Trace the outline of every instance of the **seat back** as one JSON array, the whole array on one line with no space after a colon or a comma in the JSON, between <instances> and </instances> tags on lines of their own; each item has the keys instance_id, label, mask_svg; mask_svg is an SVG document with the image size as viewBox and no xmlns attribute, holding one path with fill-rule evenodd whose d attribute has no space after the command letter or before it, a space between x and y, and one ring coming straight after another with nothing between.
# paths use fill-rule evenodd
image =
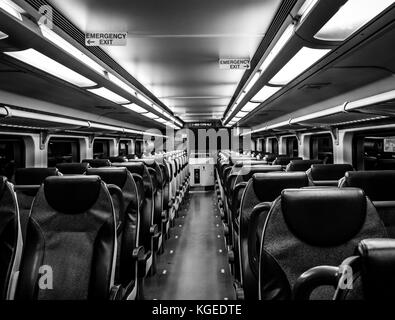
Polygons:
<instances>
[{"instance_id":1,"label":"seat back","mask_svg":"<svg viewBox=\"0 0 395 320\"><path fill-rule=\"evenodd\" d=\"M85 159L81 161L83 162L81 163L88 163L92 168L109 167L111 166L111 163L109 159Z\"/></svg>"},{"instance_id":2,"label":"seat back","mask_svg":"<svg viewBox=\"0 0 395 320\"><path fill-rule=\"evenodd\" d=\"M338 286L334 299L337 300L354 300L358 299L372 301L393 301L395 297L395 274L393 270L395 269L395 239L365 239L360 242L356 251L356 256L346 259L341 266L340 272L348 267L348 270L352 270L353 280L352 289Z\"/></svg>"},{"instance_id":3,"label":"seat back","mask_svg":"<svg viewBox=\"0 0 395 320\"><path fill-rule=\"evenodd\" d=\"M121 189L123 196L123 204L124 212L120 213L117 221L121 224L121 229L118 233L118 250L119 254L118 259L118 265L116 275L117 284L118 283L125 287L132 281L135 281L137 276L137 266L133 259L132 254L133 250L138 247L139 219L139 210L138 191L137 186L131 172L126 167L109 167L107 168L92 168L88 169L87 174L89 176L98 176L107 184L115 185Z\"/></svg>"},{"instance_id":4,"label":"seat back","mask_svg":"<svg viewBox=\"0 0 395 320\"><path fill-rule=\"evenodd\" d=\"M272 164L275 165L287 166L291 161L296 160L302 160L302 158L298 157L279 156L278 156L273 162Z\"/></svg>"},{"instance_id":5,"label":"seat back","mask_svg":"<svg viewBox=\"0 0 395 320\"><path fill-rule=\"evenodd\" d=\"M128 162L128 158L125 156L117 156L113 157L109 157L109 161L112 163L117 163Z\"/></svg>"},{"instance_id":6,"label":"seat back","mask_svg":"<svg viewBox=\"0 0 395 320\"><path fill-rule=\"evenodd\" d=\"M89 166L89 164L85 162L86 163L60 163L56 165L56 168L64 175L81 175L85 174Z\"/></svg>"},{"instance_id":7,"label":"seat back","mask_svg":"<svg viewBox=\"0 0 395 320\"><path fill-rule=\"evenodd\" d=\"M349 171L354 171L352 165L348 164L317 164L312 166L307 172L308 176L311 181L313 185L320 186L338 186L339 180L344 177L345 173Z\"/></svg>"},{"instance_id":8,"label":"seat back","mask_svg":"<svg viewBox=\"0 0 395 320\"><path fill-rule=\"evenodd\" d=\"M395 237L395 171L358 171L360 172L351 171L346 173L344 178L340 181L339 186L343 188L346 187L350 187L359 188L365 191L366 194L374 204L387 230L390 237Z\"/></svg>"},{"instance_id":9,"label":"seat back","mask_svg":"<svg viewBox=\"0 0 395 320\"><path fill-rule=\"evenodd\" d=\"M116 243L115 215L110 194L104 182L97 176L64 176L62 177L48 177L41 187L34 201L28 223L26 238L16 293L16 299L29 300L56 300L107 299L114 282L114 277L117 241Z\"/></svg>"},{"instance_id":10,"label":"seat back","mask_svg":"<svg viewBox=\"0 0 395 320\"><path fill-rule=\"evenodd\" d=\"M291 160L286 169L287 172L305 172L309 169L310 169L312 165L318 164L322 164L324 162L321 160Z\"/></svg>"},{"instance_id":11,"label":"seat back","mask_svg":"<svg viewBox=\"0 0 395 320\"><path fill-rule=\"evenodd\" d=\"M15 176L15 191L16 189L18 203L20 215L20 220L23 239L25 241L26 228L28 219L33 201L41 185L47 177L52 176L57 176L61 174L57 168L24 168L22 169L17 169Z\"/></svg>"},{"instance_id":12,"label":"seat back","mask_svg":"<svg viewBox=\"0 0 395 320\"><path fill-rule=\"evenodd\" d=\"M347 257L352 255L357 244L362 240L368 238L385 238L387 234L374 206L361 189L317 188L313 189L286 189L273 204L268 215L262 234L259 277L259 295L261 299L291 299L291 290L299 276L306 271L316 266L327 265L337 266ZM318 288L313 294L313 299L320 298L328 299L333 296L333 292L329 292L324 288Z\"/></svg>"},{"instance_id":13,"label":"seat back","mask_svg":"<svg viewBox=\"0 0 395 320\"><path fill-rule=\"evenodd\" d=\"M12 280L19 267L22 248L22 241L18 207L16 195L14 191L11 183L9 183L6 177L0 176L0 299L3 300L10 296Z\"/></svg>"},{"instance_id":14,"label":"seat back","mask_svg":"<svg viewBox=\"0 0 395 320\"><path fill-rule=\"evenodd\" d=\"M292 173L275 172L271 173L262 173L254 174L247 184L241 200L240 209L240 220L239 243L239 257L241 281L246 299L258 299L258 268L261 237L264 224L272 202L278 197L284 189L291 188L302 188L309 185L309 181L306 173L302 172Z\"/></svg>"},{"instance_id":15,"label":"seat back","mask_svg":"<svg viewBox=\"0 0 395 320\"><path fill-rule=\"evenodd\" d=\"M143 161L138 162L118 163L114 163L113 166L116 167L125 167L131 172L136 183L136 186L139 193L140 211L140 222L139 224L140 226L138 238L138 245L143 246L147 253L152 250L150 229L153 224L154 202L153 185L152 181L151 176L146 166Z\"/></svg>"}]
</instances>

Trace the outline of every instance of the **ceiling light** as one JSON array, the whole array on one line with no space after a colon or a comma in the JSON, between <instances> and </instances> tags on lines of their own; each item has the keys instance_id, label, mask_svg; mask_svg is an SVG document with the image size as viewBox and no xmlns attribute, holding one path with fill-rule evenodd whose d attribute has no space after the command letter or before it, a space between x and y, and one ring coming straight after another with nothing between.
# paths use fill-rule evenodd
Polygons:
<instances>
[{"instance_id":1,"label":"ceiling light","mask_svg":"<svg viewBox=\"0 0 395 320\"><path fill-rule=\"evenodd\" d=\"M143 96L145 95L137 94L137 98L145 104L152 107L152 103L153 104L151 100L150 101L147 97Z\"/></svg>"},{"instance_id":2,"label":"ceiling light","mask_svg":"<svg viewBox=\"0 0 395 320\"><path fill-rule=\"evenodd\" d=\"M122 105L126 108L130 110L140 114L148 112L147 111L147 110L137 105L137 104L132 103L127 105Z\"/></svg>"},{"instance_id":3,"label":"ceiling light","mask_svg":"<svg viewBox=\"0 0 395 320\"><path fill-rule=\"evenodd\" d=\"M300 9L298 13L298 15L300 18L299 23L302 23L307 17L318 2L318 0L306 0Z\"/></svg>"},{"instance_id":4,"label":"ceiling light","mask_svg":"<svg viewBox=\"0 0 395 320\"><path fill-rule=\"evenodd\" d=\"M256 109L260 104L261 103L248 102L241 110L246 112L250 112Z\"/></svg>"},{"instance_id":5,"label":"ceiling light","mask_svg":"<svg viewBox=\"0 0 395 320\"><path fill-rule=\"evenodd\" d=\"M101 87L102 88L94 89L86 89L90 92L104 98L117 104L128 104L130 101L111 91L105 88Z\"/></svg>"},{"instance_id":6,"label":"ceiling light","mask_svg":"<svg viewBox=\"0 0 395 320\"><path fill-rule=\"evenodd\" d=\"M248 115L249 112L241 111L237 113L235 117L237 118L238 117L243 118Z\"/></svg>"},{"instance_id":7,"label":"ceiling light","mask_svg":"<svg viewBox=\"0 0 395 320\"><path fill-rule=\"evenodd\" d=\"M328 49L316 49L304 47L271 79L270 83L278 85L286 85L297 77L313 65L332 50Z\"/></svg>"},{"instance_id":8,"label":"ceiling light","mask_svg":"<svg viewBox=\"0 0 395 320\"><path fill-rule=\"evenodd\" d=\"M8 34L4 33L5 32L0 31L0 40L2 40L8 38Z\"/></svg>"},{"instance_id":9,"label":"ceiling light","mask_svg":"<svg viewBox=\"0 0 395 320\"><path fill-rule=\"evenodd\" d=\"M155 119L156 121L163 124L167 123L167 121L161 118L157 118L159 119Z\"/></svg>"},{"instance_id":10,"label":"ceiling light","mask_svg":"<svg viewBox=\"0 0 395 320\"><path fill-rule=\"evenodd\" d=\"M119 87L121 88L128 93L134 96L136 93L135 88L121 80L117 77L110 73L108 73L108 79Z\"/></svg>"},{"instance_id":11,"label":"ceiling light","mask_svg":"<svg viewBox=\"0 0 395 320\"><path fill-rule=\"evenodd\" d=\"M259 79L261 75L261 71L259 70L260 71L256 72L249 82L244 91L247 92L249 92L251 89L256 83Z\"/></svg>"},{"instance_id":12,"label":"ceiling light","mask_svg":"<svg viewBox=\"0 0 395 320\"><path fill-rule=\"evenodd\" d=\"M321 29L315 36L316 39L328 41L344 41L362 27L386 9L395 2L394 0L380 0L376 1L368 0L348 0L339 10Z\"/></svg>"},{"instance_id":13,"label":"ceiling light","mask_svg":"<svg viewBox=\"0 0 395 320\"><path fill-rule=\"evenodd\" d=\"M9 0L0 0L0 8L16 18L21 21L23 21L23 19L21 13L24 13L24 10L17 5L13 2Z\"/></svg>"},{"instance_id":14,"label":"ceiling light","mask_svg":"<svg viewBox=\"0 0 395 320\"><path fill-rule=\"evenodd\" d=\"M148 113L144 113L143 115L148 118L154 120L159 118L157 115L150 112L146 112Z\"/></svg>"},{"instance_id":15,"label":"ceiling light","mask_svg":"<svg viewBox=\"0 0 395 320\"><path fill-rule=\"evenodd\" d=\"M44 37L60 48L68 53L87 66L98 73L104 76L105 69L92 59L85 54L56 33L45 25L41 24L40 27L42 33Z\"/></svg>"},{"instance_id":16,"label":"ceiling light","mask_svg":"<svg viewBox=\"0 0 395 320\"><path fill-rule=\"evenodd\" d=\"M97 85L96 83L68 68L48 57L33 49L27 49L27 50L11 52L5 52L5 54L19 60L54 76L68 82L80 87L91 87Z\"/></svg>"},{"instance_id":17,"label":"ceiling light","mask_svg":"<svg viewBox=\"0 0 395 320\"><path fill-rule=\"evenodd\" d=\"M281 36L260 67L262 71L262 73L265 72L268 67L278 55L291 38L294 34L294 25L290 24L286 29Z\"/></svg>"},{"instance_id":18,"label":"ceiling light","mask_svg":"<svg viewBox=\"0 0 395 320\"><path fill-rule=\"evenodd\" d=\"M279 87L275 87L265 86L250 100L253 102L261 103L265 102L265 101L276 93L281 89L283 88Z\"/></svg>"}]
</instances>

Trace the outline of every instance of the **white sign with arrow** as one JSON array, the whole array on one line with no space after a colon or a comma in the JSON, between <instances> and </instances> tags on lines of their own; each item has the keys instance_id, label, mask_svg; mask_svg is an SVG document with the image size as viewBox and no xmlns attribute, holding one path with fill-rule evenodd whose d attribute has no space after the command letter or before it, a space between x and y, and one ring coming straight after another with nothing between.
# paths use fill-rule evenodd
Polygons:
<instances>
[{"instance_id":1,"label":"white sign with arrow","mask_svg":"<svg viewBox=\"0 0 395 320\"><path fill-rule=\"evenodd\" d=\"M220 69L235 70L245 70L250 69L250 65L251 63L249 58L242 58L240 59L220 59L219 61L219 65Z\"/></svg>"},{"instance_id":2,"label":"white sign with arrow","mask_svg":"<svg viewBox=\"0 0 395 320\"><path fill-rule=\"evenodd\" d=\"M85 42L86 46L126 46L127 44L127 32L88 32L86 33L85 34Z\"/></svg>"}]
</instances>

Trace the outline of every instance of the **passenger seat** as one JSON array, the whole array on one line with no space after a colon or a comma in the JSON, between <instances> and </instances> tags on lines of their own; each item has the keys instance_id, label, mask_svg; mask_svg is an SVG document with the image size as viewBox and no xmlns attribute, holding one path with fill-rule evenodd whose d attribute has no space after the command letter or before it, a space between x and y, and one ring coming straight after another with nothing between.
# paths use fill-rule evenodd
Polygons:
<instances>
[{"instance_id":1,"label":"passenger seat","mask_svg":"<svg viewBox=\"0 0 395 320\"><path fill-rule=\"evenodd\" d=\"M24 247L15 299L20 300L104 300L117 298L119 290L114 284L116 253L116 236L115 215L110 194L104 182L97 176L64 176L62 177L47 177L40 189L33 203L26 236L26 243Z\"/></svg>"},{"instance_id":2,"label":"passenger seat","mask_svg":"<svg viewBox=\"0 0 395 320\"><path fill-rule=\"evenodd\" d=\"M348 187L360 188L364 190L367 195L373 203L387 229L388 234L391 238L395 238L395 171L367 171L353 172L351 171L346 173L344 178L340 182L339 186L343 188Z\"/></svg>"},{"instance_id":3,"label":"passenger seat","mask_svg":"<svg viewBox=\"0 0 395 320\"><path fill-rule=\"evenodd\" d=\"M339 180L343 178L346 172L350 171L354 171L352 165L348 164L316 164L311 166L311 168L306 172L313 186L338 186Z\"/></svg>"},{"instance_id":4,"label":"passenger seat","mask_svg":"<svg viewBox=\"0 0 395 320\"><path fill-rule=\"evenodd\" d=\"M89 164L86 162L84 163L60 163L56 165L56 168L64 175L81 175L85 174L88 168L89 168Z\"/></svg>"}]
</instances>

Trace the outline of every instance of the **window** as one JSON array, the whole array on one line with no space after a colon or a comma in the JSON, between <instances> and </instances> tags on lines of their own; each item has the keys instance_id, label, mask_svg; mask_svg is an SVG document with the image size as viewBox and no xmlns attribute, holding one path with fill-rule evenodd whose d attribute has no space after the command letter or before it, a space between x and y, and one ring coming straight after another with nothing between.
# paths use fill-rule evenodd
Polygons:
<instances>
[{"instance_id":1,"label":"window","mask_svg":"<svg viewBox=\"0 0 395 320\"><path fill-rule=\"evenodd\" d=\"M374 134L368 133L356 135L353 141L353 163L357 170L395 170L395 133L388 132L383 134Z\"/></svg>"},{"instance_id":2,"label":"window","mask_svg":"<svg viewBox=\"0 0 395 320\"><path fill-rule=\"evenodd\" d=\"M278 155L279 154L279 150L278 141L276 138L271 138L269 143L271 148L271 153Z\"/></svg>"},{"instance_id":3,"label":"window","mask_svg":"<svg viewBox=\"0 0 395 320\"><path fill-rule=\"evenodd\" d=\"M48 167L55 167L59 163L69 163L80 162L80 154L79 141L78 139L58 138L50 138L48 145Z\"/></svg>"},{"instance_id":4,"label":"window","mask_svg":"<svg viewBox=\"0 0 395 320\"><path fill-rule=\"evenodd\" d=\"M25 145L23 139L18 137L6 136L0 136L0 175L6 176L8 179L12 180L14 174L16 169L25 167Z\"/></svg>"},{"instance_id":5,"label":"window","mask_svg":"<svg viewBox=\"0 0 395 320\"><path fill-rule=\"evenodd\" d=\"M135 154L140 157L142 155L143 147L143 141L139 140L136 140L135 143Z\"/></svg>"},{"instance_id":6,"label":"window","mask_svg":"<svg viewBox=\"0 0 395 320\"><path fill-rule=\"evenodd\" d=\"M110 155L110 145L109 140L101 139L96 139L94 140L93 151L93 158L96 159L108 159Z\"/></svg>"},{"instance_id":7,"label":"window","mask_svg":"<svg viewBox=\"0 0 395 320\"><path fill-rule=\"evenodd\" d=\"M287 155L291 157L298 157L299 153L299 146L298 141L296 137L288 137L290 138L286 138L286 147Z\"/></svg>"},{"instance_id":8,"label":"window","mask_svg":"<svg viewBox=\"0 0 395 320\"><path fill-rule=\"evenodd\" d=\"M119 148L118 152L119 156L125 156L129 155L129 141L125 141L121 140L119 144Z\"/></svg>"},{"instance_id":9,"label":"window","mask_svg":"<svg viewBox=\"0 0 395 320\"><path fill-rule=\"evenodd\" d=\"M310 159L315 160L321 160L326 164L333 164L334 162L333 151L333 140L331 135L330 134L326 134L324 135L320 135L312 136L310 142Z\"/></svg>"}]
</instances>

